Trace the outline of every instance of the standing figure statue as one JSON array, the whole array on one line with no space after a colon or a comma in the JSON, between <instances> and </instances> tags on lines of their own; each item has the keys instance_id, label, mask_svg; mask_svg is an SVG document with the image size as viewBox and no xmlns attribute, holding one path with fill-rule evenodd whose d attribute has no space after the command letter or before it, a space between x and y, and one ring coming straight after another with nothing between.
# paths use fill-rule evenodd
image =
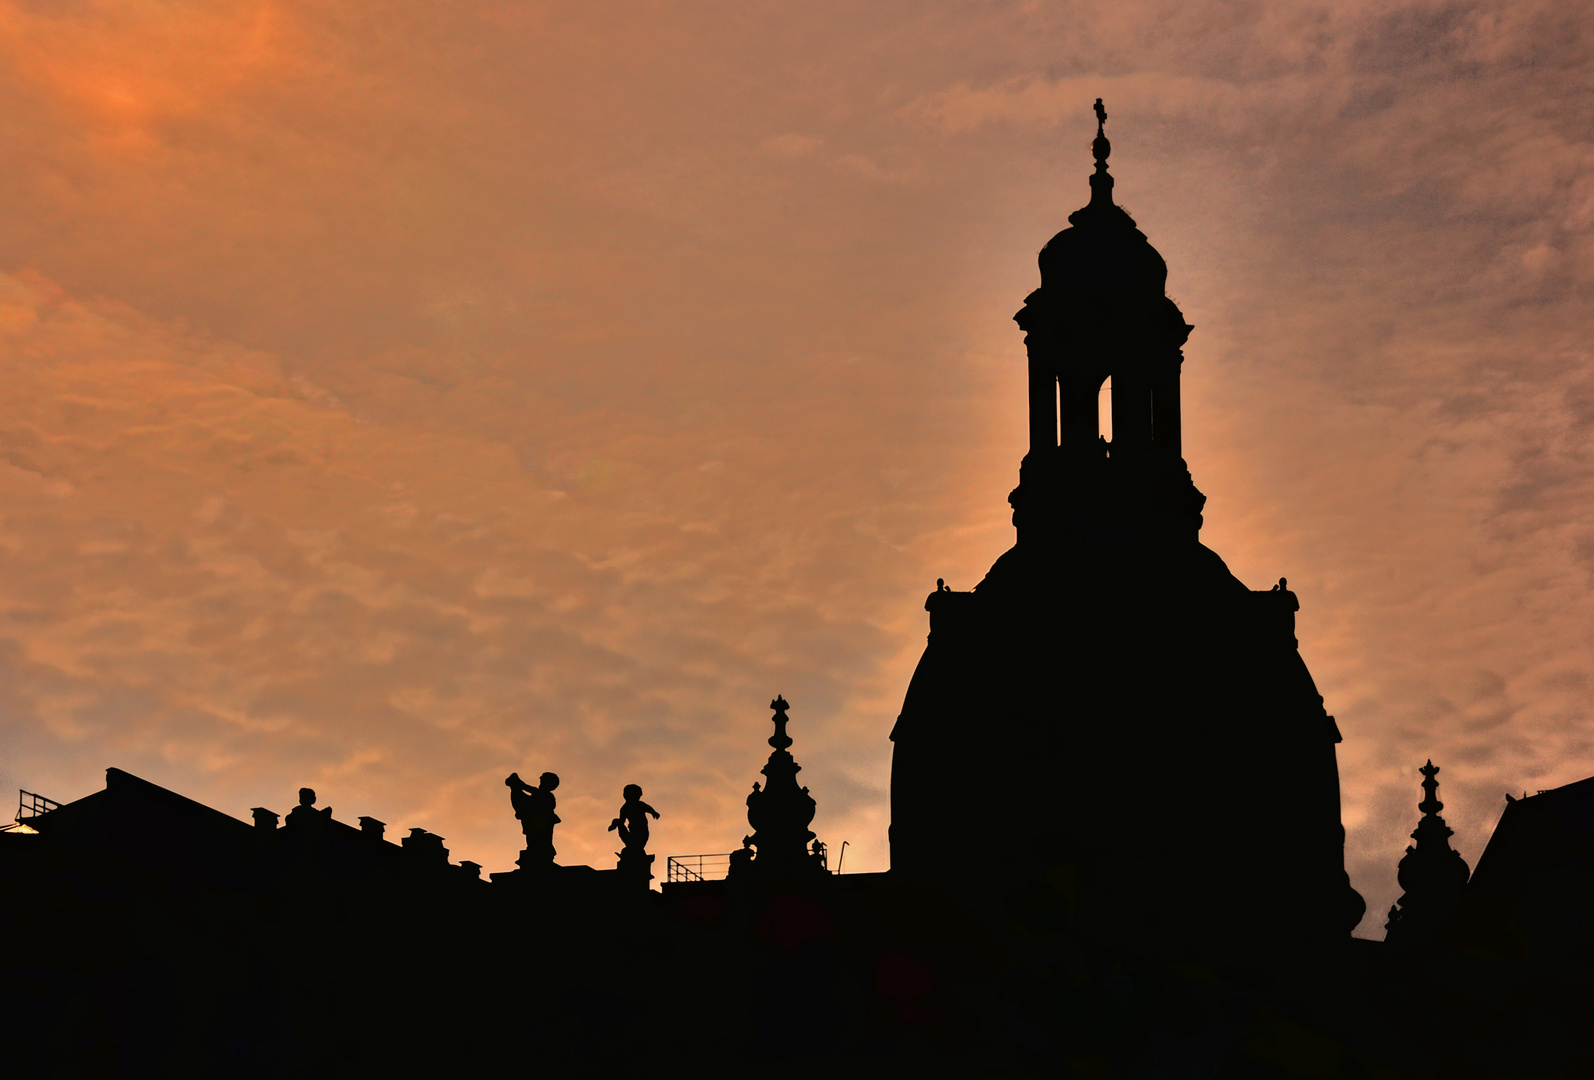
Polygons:
<instances>
[{"instance_id":1,"label":"standing figure statue","mask_svg":"<svg viewBox=\"0 0 1594 1080\"><path fill-rule=\"evenodd\" d=\"M639 785L631 784L623 788L624 802L617 817L610 824L609 831L618 831L623 845L627 848L644 849L649 839L648 814L657 820L661 814L642 800L643 792Z\"/></svg>"},{"instance_id":2,"label":"standing figure statue","mask_svg":"<svg viewBox=\"0 0 1594 1080\"><path fill-rule=\"evenodd\" d=\"M544 772L539 779L539 786L529 786L514 772L504 782L510 789L511 802L516 816L521 823L527 846L517 861L524 870L552 867L556 853L552 839L554 826L561 821L555 812L556 800L553 794L559 783L559 776L550 772Z\"/></svg>"},{"instance_id":3,"label":"standing figure statue","mask_svg":"<svg viewBox=\"0 0 1594 1080\"><path fill-rule=\"evenodd\" d=\"M653 856L646 853L645 848L650 834L648 814L657 820L661 815L642 799L643 791L639 785L631 784L623 788L624 802L608 831L618 831L623 847L618 854L618 869L633 874L645 882L650 879Z\"/></svg>"}]
</instances>

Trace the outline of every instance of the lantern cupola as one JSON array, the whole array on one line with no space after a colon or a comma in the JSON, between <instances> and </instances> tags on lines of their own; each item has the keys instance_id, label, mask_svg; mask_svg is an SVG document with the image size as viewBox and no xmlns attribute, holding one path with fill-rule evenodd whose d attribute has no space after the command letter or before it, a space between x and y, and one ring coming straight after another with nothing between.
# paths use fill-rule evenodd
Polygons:
<instances>
[{"instance_id":1,"label":"lantern cupola","mask_svg":"<svg viewBox=\"0 0 1594 1080\"><path fill-rule=\"evenodd\" d=\"M1092 145L1095 161L1089 204L1070 215L1069 226L1051 239L1039 253L1041 283L1014 318L1025 332L1028 357L1029 449L1021 466L1020 485L1010 496L1021 544L1126 535L1196 540L1205 497L1195 489L1182 456L1180 377L1183 346L1193 328L1165 292L1167 265L1126 211L1113 202L1105 108L1097 98L1098 134Z\"/></svg>"}]
</instances>

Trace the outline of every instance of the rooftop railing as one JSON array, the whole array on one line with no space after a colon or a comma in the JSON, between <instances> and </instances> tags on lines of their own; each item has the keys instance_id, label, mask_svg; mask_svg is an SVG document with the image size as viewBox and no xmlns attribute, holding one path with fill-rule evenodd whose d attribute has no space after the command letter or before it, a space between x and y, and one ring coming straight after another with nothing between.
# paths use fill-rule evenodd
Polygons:
<instances>
[{"instance_id":1,"label":"rooftop railing","mask_svg":"<svg viewBox=\"0 0 1594 1080\"><path fill-rule=\"evenodd\" d=\"M719 880L726 878L730 865L731 853L667 857L667 883L681 882Z\"/></svg>"},{"instance_id":2,"label":"rooftop railing","mask_svg":"<svg viewBox=\"0 0 1594 1080\"><path fill-rule=\"evenodd\" d=\"M721 880L727 877L733 855L738 853L668 856L666 882L683 882ZM812 857L825 872L831 872L828 863L828 849L820 844ZM843 841L842 854L843 859L847 843ZM835 872L839 873L840 859Z\"/></svg>"},{"instance_id":3,"label":"rooftop railing","mask_svg":"<svg viewBox=\"0 0 1594 1080\"><path fill-rule=\"evenodd\" d=\"M38 794L19 789L19 808L14 820L20 822L37 817L59 808L61 804L55 801Z\"/></svg>"}]
</instances>

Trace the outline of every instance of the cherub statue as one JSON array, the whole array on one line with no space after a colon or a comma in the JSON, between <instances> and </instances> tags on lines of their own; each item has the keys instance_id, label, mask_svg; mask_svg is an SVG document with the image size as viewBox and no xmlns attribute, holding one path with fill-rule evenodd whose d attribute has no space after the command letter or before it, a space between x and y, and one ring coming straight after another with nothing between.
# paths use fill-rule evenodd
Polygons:
<instances>
[{"instance_id":1,"label":"cherub statue","mask_svg":"<svg viewBox=\"0 0 1594 1080\"><path fill-rule=\"evenodd\" d=\"M622 843L627 850L643 851L649 838L648 814L658 820L660 813L642 800L643 791L639 785L631 784L623 788L624 802L617 817L610 824L609 831L618 831Z\"/></svg>"},{"instance_id":2,"label":"cherub statue","mask_svg":"<svg viewBox=\"0 0 1594 1080\"><path fill-rule=\"evenodd\" d=\"M551 865L556 855L552 840L554 826L561 820L555 812L556 800L553 794L559 783L559 776L547 771L539 779L539 786L534 787L525 783L515 772L504 781L510 789L511 801L516 817L520 820L526 841L526 848L520 859L521 865Z\"/></svg>"}]
</instances>

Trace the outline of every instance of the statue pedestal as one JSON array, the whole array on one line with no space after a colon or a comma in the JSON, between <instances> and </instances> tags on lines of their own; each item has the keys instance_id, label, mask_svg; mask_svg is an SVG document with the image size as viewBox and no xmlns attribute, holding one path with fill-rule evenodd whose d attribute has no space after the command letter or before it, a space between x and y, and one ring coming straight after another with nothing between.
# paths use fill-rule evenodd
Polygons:
<instances>
[{"instance_id":1,"label":"statue pedestal","mask_svg":"<svg viewBox=\"0 0 1594 1080\"><path fill-rule=\"evenodd\" d=\"M511 891L524 891L544 895L566 894L594 887L593 883L608 877L614 871L601 871L586 865L560 865L550 863L511 871L490 873L489 878L493 885L502 886Z\"/></svg>"},{"instance_id":2,"label":"statue pedestal","mask_svg":"<svg viewBox=\"0 0 1594 1080\"><path fill-rule=\"evenodd\" d=\"M551 857L539 857L533 856L527 851L523 851L516 859L517 867L527 875L551 874L558 868Z\"/></svg>"},{"instance_id":3,"label":"statue pedestal","mask_svg":"<svg viewBox=\"0 0 1594 1080\"><path fill-rule=\"evenodd\" d=\"M528 852L523 851L516 859L518 869L512 871L491 873L488 878L495 884L500 883L517 888L545 888L551 886L564 868L548 859L530 857Z\"/></svg>"},{"instance_id":4,"label":"statue pedestal","mask_svg":"<svg viewBox=\"0 0 1594 1080\"><path fill-rule=\"evenodd\" d=\"M654 856L642 850L627 848L618 854L617 872L623 878L634 882L646 889L653 876L651 869L654 861Z\"/></svg>"}]
</instances>

